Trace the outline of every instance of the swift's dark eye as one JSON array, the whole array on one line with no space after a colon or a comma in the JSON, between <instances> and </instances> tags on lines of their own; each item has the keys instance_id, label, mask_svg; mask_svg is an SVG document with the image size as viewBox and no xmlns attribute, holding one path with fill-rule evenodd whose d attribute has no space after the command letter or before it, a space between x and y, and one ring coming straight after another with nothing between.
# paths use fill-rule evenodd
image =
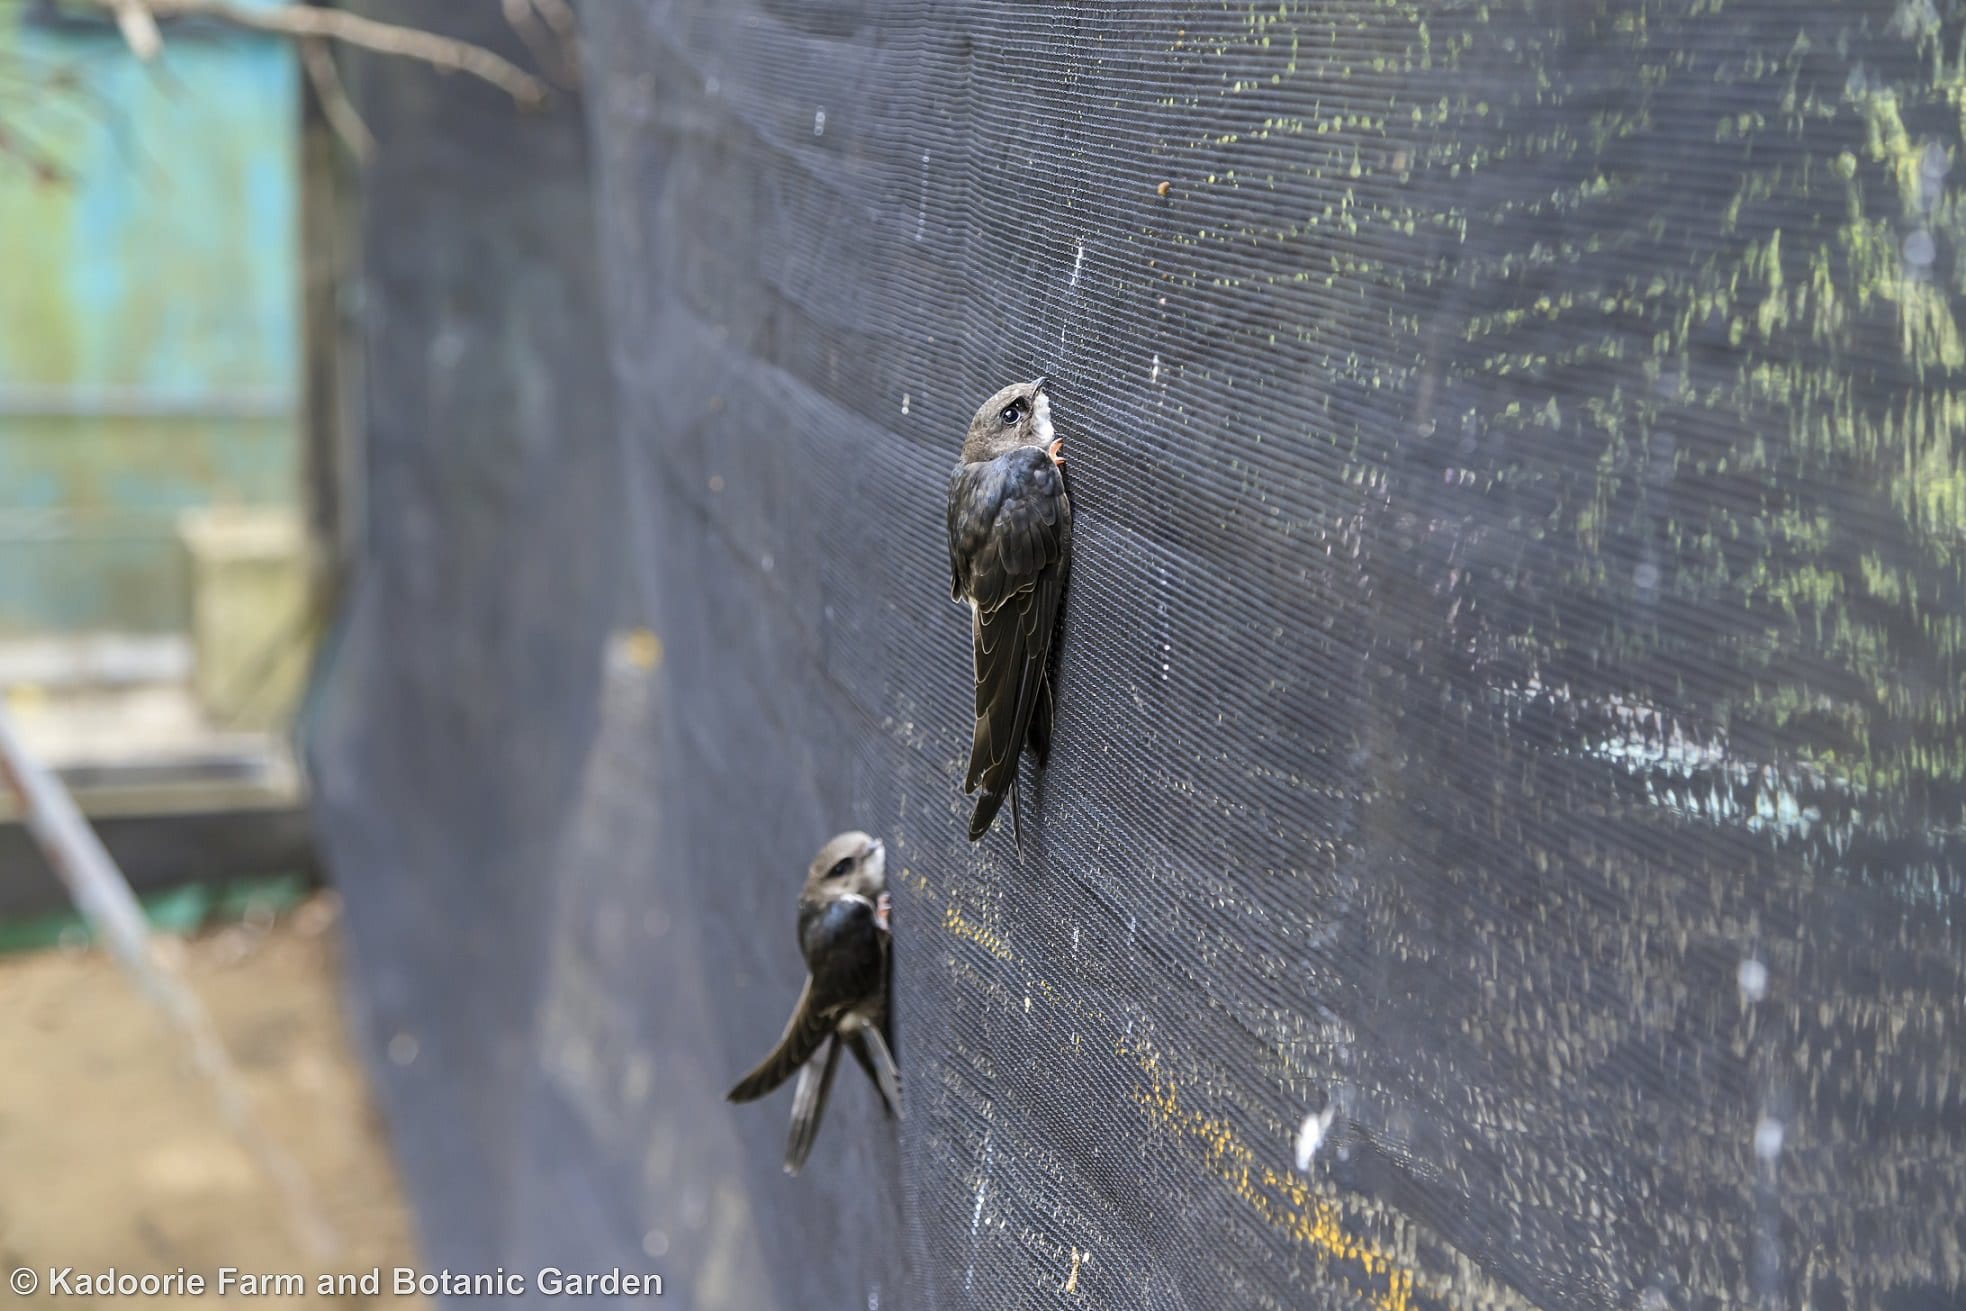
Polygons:
<instances>
[{"instance_id":1,"label":"swift's dark eye","mask_svg":"<svg viewBox=\"0 0 1966 1311\"><path fill-rule=\"evenodd\" d=\"M849 857L837 861L829 870L824 877L828 879L836 879L844 877L850 872L853 866L853 859Z\"/></svg>"},{"instance_id":2,"label":"swift's dark eye","mask_svg":"<svg viewBox=\"0 0 1966 1311\"><path fill-rule=\"evenodd\" d=\"M1000 412L1000 417L1004 425L1014 425L1021 419L1023 412L1023 404L1020 400L1010 404Z\"/></svg>"}]
</instances>

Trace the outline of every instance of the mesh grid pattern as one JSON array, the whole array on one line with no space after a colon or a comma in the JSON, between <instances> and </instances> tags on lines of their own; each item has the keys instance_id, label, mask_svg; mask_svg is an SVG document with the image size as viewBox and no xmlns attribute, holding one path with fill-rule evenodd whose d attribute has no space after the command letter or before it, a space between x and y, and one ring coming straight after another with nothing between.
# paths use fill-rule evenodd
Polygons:
<instances>
[{"instance_id":1,"label":"mesh grid pattern","mask_svg":"<svg viewBox=\"0 0 1966 1311\"><path fill-rule=\"evenodd\" d=\"M389 378L428 385L380 346L373 431L379 544L323 714L324 807L376 1024L423 1024L443 1056L385 1075L399 1125L459 1103L442 1135L475 1171L469 1192L410 1159L438 1250L515 1259L653 1252L686 1306L1077 1307L1952 1305L1960 1287L1962 933L1961 437L1960 19L1928 4L818 4L625 0L586 7L590 154L537 194L508 264L449 273L472 360L558 360L533 383L462 364L495 413L389 410ZM942 493L970 409L1003 382L1049 374L1077 512L1052 768L1027 788L1024 858L1003 832L966 844L967 619L948 603ZM896 1137L857 1078L844 1078L804 1178L780 1176L784 1100L726 1109L717 1094L773 1040L798 987L791 898L810 850L848 825L886 836L896 883L898 1043L910 1115ZM427 175L383 173L370 206L440 241ZM559 332L514 327L559 269L599 265ZM490 142L474 216L546 156ZM405 966L402 915L454 915L458 942ZM370 270L380 304L399 304L436 276L411 259ZM402 589L434 551L455 565L421 611ZM1333 1119L1307 1174L1291 1160L1301 1122L1323 1108ZM449 668L490 626L514 658ZM369 757L425 760L413 777L360 778ZM371 77L364 108L422 123ZM381 321L407 347L426 323ZM518 518L482 517L508 487Z\"/></svg>"}]
</instances>

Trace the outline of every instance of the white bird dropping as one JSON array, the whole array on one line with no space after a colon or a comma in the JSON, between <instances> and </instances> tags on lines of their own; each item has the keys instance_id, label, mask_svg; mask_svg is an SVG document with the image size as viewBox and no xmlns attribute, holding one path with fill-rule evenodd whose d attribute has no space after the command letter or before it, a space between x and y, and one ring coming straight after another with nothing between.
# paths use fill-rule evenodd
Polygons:
<instances>
[{"instance_id":1,"label":"white bird dropping","mask_svg":"<svg viewBox=\"0 0 1966 1311\"><path fill-rule=\"evenodd\" d=\"M1327 1106L1324 1110L1306 1116L1299 1128L1295 1145L1295 1160L1297 1171L1308 1172L1319 1147L1335 1118L1335 1107Z\"/></svg>"}]
</instances>

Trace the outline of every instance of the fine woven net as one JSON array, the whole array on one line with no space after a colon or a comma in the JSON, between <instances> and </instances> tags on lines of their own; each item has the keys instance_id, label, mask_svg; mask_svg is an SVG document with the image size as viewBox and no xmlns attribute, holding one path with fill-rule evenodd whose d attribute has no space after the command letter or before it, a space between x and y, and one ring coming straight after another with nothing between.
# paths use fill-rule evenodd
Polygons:
<instances>
[{"instance_id":1,"label":"fine woven net","mask_svg":"<svg viewBox=\"0 0 1966 1311\"><path fill-rule=\"evenodd\" d=\"M433 1262L652 1267L684 1304L707 1307L1954 1306L1961 1294L1966 936L1961 929L1966 498L1960 155L1966 24L1950 6L1670 0L1588 3L974 4L612 0L585 6L586 106L515 124L494 93L375 65L357 91L385 146L366 193L371 553L312 730L330 860L347 893L359 996ZM1077 513L1051 769L1025 778L1024 856L999 831L967 844L968 618L947 600L944 482L971 410L1001 383L1048 373ZM843 827L885 836L897 907L897 1037L909 1118L895 1128L849 1066L803 1177L780 1174L787 1095L732 1109L721 1092L775 1040L802 978L790 921L803 862ZM491 39L500 23L426 0L371 9ZM1328 1126L1300 1172L1301 1127Z\"/></svg>"}]
</instances>

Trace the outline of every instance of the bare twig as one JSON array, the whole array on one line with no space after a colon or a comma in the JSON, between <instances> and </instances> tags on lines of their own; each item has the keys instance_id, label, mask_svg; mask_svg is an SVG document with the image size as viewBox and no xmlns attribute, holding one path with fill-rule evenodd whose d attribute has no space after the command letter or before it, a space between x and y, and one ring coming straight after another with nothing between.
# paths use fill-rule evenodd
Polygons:
<instances>
[{"instance_id":1,"label":"bare twig","mask_svg":"<svg viewBox=\"0 0 1966 1311\"><path fill-rule=\"evenodd\" d=\"M54 158L0 121L0 157L11 157L28 169L37 182L46 185L66 184L70 176Z\"/></svg>"},{"instance_id":2,"label":"bare twig","mask_svg":"<svg viewBox=\"0 0 1966 1311\"><path fill-rule=\"evenodd\" d=\"M541 64L551 69L558 82L565 86L578 86L579 68L572 24L573 15L562 3L556 8L553 0L503 0L502 7L506 19Z\"/></svg>"},{"instance_id":3,"label":"bare twig","mask_svg":"<svg viewBox=\"0 0 1966 1311\"><path fill-rule=\"evenodd\" d=\"M153 58L161 48L162 42L155 19L144 0L110 0L118 28L130 50L140 60L147 61Z\"/></svg>"},{"instance_id":4,"label":"bare twig","mask_svg":"<svg viewBox=\"0 0 1966 1311\"><path fill-rule=\"evenodd\" d=\"M531 0L532 6L545 20L561 40L571 46L576 36L576 18L567 0Z\"/></svg>"},{"instance_id":5,"label":"bare twig","mask_svg":"<svg viewBox=\"0 0 1966 1311\"><path fill-rule=\"evenodd\" d=\"M328 123L353 158L359 163L368 163L376 148L375 139L346 93L332 53L326 41L320 38L304 38L298 43L302 62Z\"/></svg>"},{"instance_id":6,"label":"bare twig","mask_svg":"<svg viewBox=\"0 0 1966 1311\"><path fill-rule=\"evenodd\" d=\"M114 120L113 109L101 92L89 83L72 62L16 49L0 49L0 158L20 164L42 185L66 185L74 181L70 170L39 142L40 138L67 139L70 128L107 126ZM0 0L0 15L5 15L5 0Z\"/></svg>"},{"instance_id":7,"label":"bare twig","mask_svg":"<svg viewBox=\"0 0 1966 1311\"><path fill-rule=\"evenodd\" d=\"M0 785L16 794L27 826L89 925L188 1044L196 1066L209 1082L227 1122L283 1198L303 1247L318 1260L333 1256L339 1243L316 1204L304 1172L254 1118L244 1088L210 1017L196 995L154 943L134 892L61 783L25 750L12 729L4 708L0 708Z\"/></svg>"},{"instance_id":8,"label":"bare twig","mask_svg":"<svg viewBox=\"0 0 1966 1311\"><path fill-rule=\"evenodd\" d=\"M205 17L232 25L300 39L321 38L389 55L414 59L440 69L470 74L502 89L527 109L542 106L550 96L546 84L501 56L479 45L412 28L381 22L343 10L292 3L250 8L225 0L90 0L95 6L120 13L124 5L134 5L160 17Z\"/></svg>"}]
</instances>

